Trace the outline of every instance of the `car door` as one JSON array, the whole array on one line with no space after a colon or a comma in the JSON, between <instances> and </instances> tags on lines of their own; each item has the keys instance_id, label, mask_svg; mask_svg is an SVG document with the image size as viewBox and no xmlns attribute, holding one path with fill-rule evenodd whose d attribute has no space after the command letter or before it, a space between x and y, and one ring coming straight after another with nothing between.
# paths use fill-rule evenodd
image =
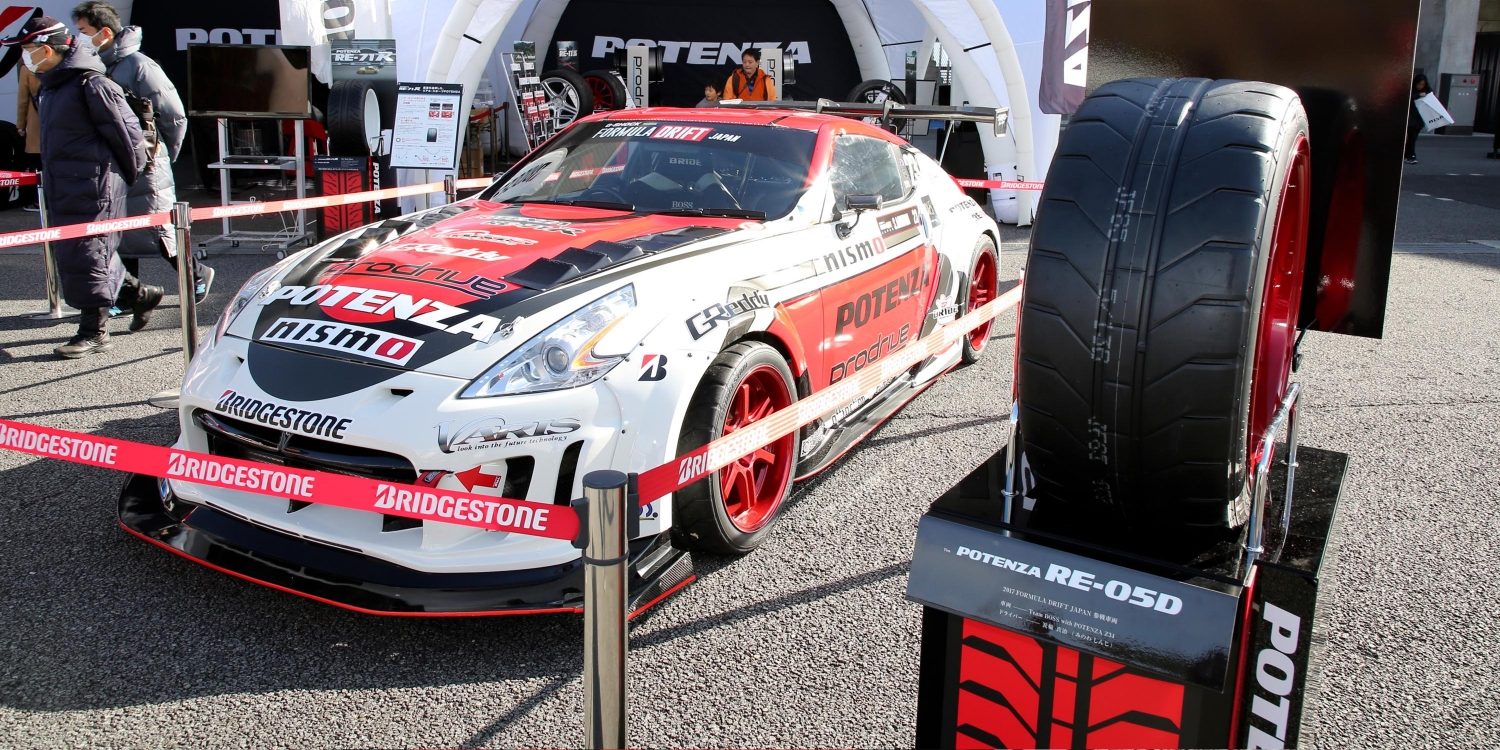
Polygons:
<instances>
[{"instance_id":1,"label":"car door","mask_svg":"<svg viewBox=\"0 0 1500 750\"><path fill-rule=\"evenodd\" d=\"M936 254L914 190L909 164L895 144L876 138L846 133L836 138L830 168L830 182L837 211L830 227L830 252L821 260L825 270L835 281L821 290L824 368L810 378L815 389L841 381L915 341L931 299L931 285L936 271ZM881 208L856 212L848 208L848 196L880 196Z\"/></svg>"}]
</instances>

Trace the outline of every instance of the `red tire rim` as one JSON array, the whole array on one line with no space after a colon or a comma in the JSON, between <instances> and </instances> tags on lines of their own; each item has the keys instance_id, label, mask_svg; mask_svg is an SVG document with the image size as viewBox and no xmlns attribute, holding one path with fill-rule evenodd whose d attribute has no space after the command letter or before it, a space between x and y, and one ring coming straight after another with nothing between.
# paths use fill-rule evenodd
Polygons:
<instances>
[{"instance_id":1,"label":"red tire rim","mask_svg":"<svg viewBox=\"0 0 1500 750\"><path fill-rule=\"evenodd\" d=\"M795 432L738 459L720 470L720 494L727 518L741 533L753 533L765 527L774 517L790 483L793 469ZM791 393L779 370L772 365L756 365L735 387L724 421L722 435L728 435L792 404Z\"/></svg>"},{"instance_id":2,"label":"red tire rim","mask_svg":"<svg viewBox=\"0 0 1500 750\"><path fill-rule=\"evenodd\" d=\"M968 298L967 312L971 312L995 299L997 291L997 269L994 255L989 252L981 252L973 270ZM989 339L993 321L989 321L969 333L968 342L971 352L977 353L983 350Z\"/></svg>"},{"instance_id":3,"label":"red tire rim","mask_svg":"<svg viewBox=\"0 0 1500 750\"><path fill-rule=\"evenodd\" d=\"M595 111L614 110L619 108L618 104L615 99L614 88L602 77L593 75L584 77L593 94Z\"/></svg>"},{"instance_id":4,"label":"red tire rim","mask_svg":"<svg viewBox=\"0 0 1500 750\"><path fill-rule=\"evenodd\" d=\"M1252 467L1258 459L1261 438L1270 425L1286 392L1292 370L1300 301L1303 285L1309 211L1310 175L1308 143L1306 137L1299 137L1294 147L1273 231L1273 242L1266 275L1251 383L1248 447Z\"/></svg>"}]
</instances>

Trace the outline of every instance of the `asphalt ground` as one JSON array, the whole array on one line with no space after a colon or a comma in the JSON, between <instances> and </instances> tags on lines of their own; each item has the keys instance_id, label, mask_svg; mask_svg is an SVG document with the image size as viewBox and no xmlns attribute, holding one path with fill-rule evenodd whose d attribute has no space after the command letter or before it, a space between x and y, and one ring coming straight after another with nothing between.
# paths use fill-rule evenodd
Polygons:
<instances>
[{"instance_id":1,"label":"asphalt ground","mask_svg":"<svg viewBox=\"0 0 1500 750\"><path fill-rule=\"evenodd\" d=\"M228 578L126 537L113 521L120 474L0 452L0 747L575 747L582 742L581 620L570 616L441 620L385 619L352 614ZM1383 341L1314 334L1304 343L1302 441L1351 455L1330 570L1325 577L1304 726L1305 747L1492 746L1500 742L1494 644L1500 643L1500 527L1493 512L1500 497L1500 251L1483 243L1500 241L1500 174L1482 157L1489 140L1424 138L1409 176L1434 200L1404 193L1389 308ZM638 619L631 631L629 724L631 745L645 747L910 746L913 741L920 609L903 598L916 521L928 503L1005 441L1014 320L1005 316L983 363L945 376L830 471L800 486L775 534L747 557L697 559L698 581ZM114 352L82 361L56 361L50 349L71 334L71 324L25 318L41 306L39 254L19 249L0 253L0 414L11 419L165 445L176 433L175 415L145 402L182 376L175 295L145 331L118 335ZM221 275L200 319L209 327L232 290L271 257L240 255L210 259ZM1002 279L1015 279L1023 255L1003 256ZM165 264L146 261L147 280L169 280ZM1009 229L1006 249L1024 249L1025 233Z\"/></svg>"}]
</instances>

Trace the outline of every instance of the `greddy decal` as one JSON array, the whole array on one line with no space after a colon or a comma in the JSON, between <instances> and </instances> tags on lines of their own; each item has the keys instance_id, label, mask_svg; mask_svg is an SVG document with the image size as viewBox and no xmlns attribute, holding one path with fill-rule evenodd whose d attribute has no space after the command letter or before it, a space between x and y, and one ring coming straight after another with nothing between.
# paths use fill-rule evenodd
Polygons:
<instances>
[{"instance_id":1,"label":"greddy decal","mask_svg":"<svg viewBox=\"0 0 1500 750\"><path fill-rule=\"evenodd\" d=\"M405 294L340 285L315 285L311 286L284 286L259 302L264 306L281 300L292 306L316 305L409 321L454 334L467 333L477 342L487 342L497 333L508 336L510 328L502 329L502 321L491 316L480 314L469 315L463 308L424 298L418 298Z\"/></svg>"},{"instance_id":2,"label":"greddy decal","mask_svg":"<svg viewBox=\"0 0 1500 750\"><path fill-rule=\"evenodd\" d=\"M418 340L357 326L335 322L321 322L281 317L259 338L263 342L283 342L332 350L387 364L405 365L423 343Z\"/></svg>"},{"instance_id":3,"label":"greddy decal","mask_svg":"<svg viewBox=\"0 0 1500 750\"><path fill-rule=\"evenodd\" d=\"M489 217L483 220L484 224L491 226L509 227L544 232L560 234L571 237L576 237L583 234L585 230L573 227L572 223L567 221L544 219L515 215L506 215L502 214Z\"/></svg>"},{"instance_id":4,"label":"greddy decal","mask_svg":"<svg viewBox=\"0 0 1500 750\"><path fill-rule=\"evenodd\" d=\"M501 444L516 445L538 442L566 440L563 436L581 429L581 420L574 418L569 418L510 424L500 417L487 417L473 421L454 431L450 431L448 422L438 425L438 446L443 453L452 453L486 448Z\"/></svg>"},{"instance_id":5,"label":"greddy decal","mask_svg":"<svg viewBox=\"0 0 1500 750\"><path fill-rule=\"evenodd\" d=\"M243 396L231 389L224 392L213 409L223 414L253 421L272 428L294 431L317 437L341 439L352 420L303 409L296 408Z\"/></svg>"},{"instance_id":6,"label":"greddy decal","mask_svg":"<svg viewBox=\"0 0 1500 750\"><path fill-rule=\"evenodd\" d=\"M538 244L538 240L494 233L482 230L446 230L438 233L437 238L465 240L512 246L532 246ZM488 260L503 260L509 257L492 252L457 248L448 248L443 252L436 250L424 250L418 252L431 252L460 257L472 257ZM408 249L398 245L397 249ZM445 247L443 246L428 246L432 247Z\"/></svg>"},{"instance_id":7,"label":"greddy decal","mask_svg":"<svg viewBox=\"0 0 1500 750\"><path fill-rule=\"evenodd\" d=\"M732 320L736 315L770 307L769 297L759 292L746 292L739 298L726 303L716 303L689 318L686 322L687 327L694 340L698 340L716 328L719 322Z\"/></svg>"},{"instance_id":8,"label":"greddy decal","mask_svg":"<svg viewBox=\"0 0 1500 750\"><path fill-rule=\"evenodd\" d=\"M455 290L479 299L486 299L511 288L508 284L474 273L467 273L429 263L407 264L378 261L357 260L353 261L341 261L330 265L329 272L349 276L367 276L393 278Z\"/></svg>"}]
</instances>

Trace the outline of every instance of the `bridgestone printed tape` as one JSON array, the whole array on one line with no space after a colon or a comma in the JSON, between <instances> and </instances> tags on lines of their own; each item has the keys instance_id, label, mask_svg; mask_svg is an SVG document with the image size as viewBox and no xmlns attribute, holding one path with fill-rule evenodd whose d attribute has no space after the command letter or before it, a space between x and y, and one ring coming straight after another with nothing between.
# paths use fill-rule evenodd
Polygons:
<instances>
[{"instance_id":1,"label":"bridgestone printed tape","mask_svg":"<svg viewBox=\"0 0 1500 750\"><path fill-rule=\"evenodd\" d=\"M0 448L81 464L218 487L266 494L302 501L458 525L572 541L578 533L577 513L566 507L284 467L78 433L0 419Z\"/></svg>"},{"instance_id":2,"label":"bridgestone printed tape","mask_svg":"<svg viewBox=\"0 0 1500 750\"><path fill-rule=\"evenodd\" d=\"M247 203L191 209L190 216L191 220L216 219L327 207L410 196L443 191L443 182L417 185L323 197Z\"/></svg>"},{"instance_id":3,"label":"bridgestone printed tape","mask_svg":"<svg viewBox=\"0 0 1500 750\"><path fill-rule=\"evenodd\" d=\"M1022 181L988 180L964 178L954 178L955 182L962 188L987 189L1003 189L1018 190L1039 191L1043 189L1044 183L1039 181Z\"/></svg>"},{"instance_id":4,"label":"bridgestone printed tape","mask_svg":"<svg viewBox=\"0 0 1500 750\"><path fill-rule=\"evenodd\" d=\"M5 248L91 236L169 224L172 215L168 212L100 221L0 234L0 248Z\"/></svg>"},{"instance_id":5,"label":"bridgestone printed tape","mask_svg":"<svg viewBox=\"0 0 1500 750\"><path fill-rule=\"evenodd\" d=\"M0 170L0 188L19 187L37 185L39 181L39 177L37 173Z\"/></svg>"}]
</instances>

